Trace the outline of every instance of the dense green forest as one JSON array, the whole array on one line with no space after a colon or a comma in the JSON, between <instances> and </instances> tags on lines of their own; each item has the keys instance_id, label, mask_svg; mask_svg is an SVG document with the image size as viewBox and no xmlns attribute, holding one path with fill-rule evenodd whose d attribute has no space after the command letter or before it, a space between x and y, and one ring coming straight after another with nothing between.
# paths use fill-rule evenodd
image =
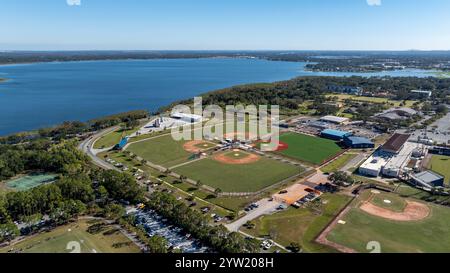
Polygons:
<instances>
[{"instance_id":1,"label":"dense green forest","mask_svg":"<svg viewBox=\"0 0 450 273\"><path fill-rule=\"evenodd\" d=\"M30 171L41 171L58 173L60 177L56 182L31 189L27 191L9 192L0 196L0 242L12 239L20 233L12 221L21 221L27 223L31 223L41 219L43 215L47 215L50 222L56 225L65 223L70 219L91 210L96 212L109 211L112 204L121 201L126 201L134 204L143 201L143 191L132 176L114 171L103 171L92 167L88 158L76 148L76 141L64 141L58 142L40 139L19 145L0 145L0 181L15 175Z\"/></svg>"}]
</instances>

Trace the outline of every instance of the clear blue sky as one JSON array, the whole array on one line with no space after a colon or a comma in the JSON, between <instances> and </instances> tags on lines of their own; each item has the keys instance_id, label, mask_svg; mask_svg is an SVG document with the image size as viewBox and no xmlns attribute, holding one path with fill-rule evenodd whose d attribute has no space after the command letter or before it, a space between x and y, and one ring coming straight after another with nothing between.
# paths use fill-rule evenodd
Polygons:
<instances>
[{"instance_id":1,"label":"clear blue sky","mask_svg":"<svg viewBox=\"0 0 450 273\"><path fill-rule=\"evenodd\" d=\"M68 5L67 1L79 0L0 0L0 50L44 50L95 49L166 49L171 50L182 49L239 50L243 49L336 50L406 50L411 49L434 50L450 50L450 1L446 0L81 0L81 5ZM367 1L381 1L381 5L369 5Z\"/></svg>"}]
</instances>

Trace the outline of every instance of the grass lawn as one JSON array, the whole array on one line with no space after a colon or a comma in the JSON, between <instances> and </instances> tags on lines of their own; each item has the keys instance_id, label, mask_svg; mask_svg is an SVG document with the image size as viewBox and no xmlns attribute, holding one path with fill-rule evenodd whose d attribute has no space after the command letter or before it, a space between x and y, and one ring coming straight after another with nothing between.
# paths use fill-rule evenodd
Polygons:
<instances>
[{"instance_id":1,"label":"grass lawn","mask_svg":"<svg viewBox=\"0 0 450 273\"><path fill-rule=\"evenodd\" d=\"M373 103L385 103L394 104L395 107L399 107L403 102L404 101L391 100L386 98L370 97L359 96L343 94L329 94L331 95L327 95L327 97L338 97L338 101L343 101L347 99L349 99L357 101ZM406 107L412 107L415 102L417 102L418 101L411 100L407 100L405 106Z\"/></svg>"},{"instance_id":2,"label":"grass lawn","mask_svg":"<svg viewBox=\"0 0 450 273\"><path fill-rule=\"evenodd\" d=\"M165 135L163 136L136 143L131 144L127 149L129 151L153 163L166 167L170 167L189 161L189 159L192 154L184 150L183 146L187 141L174 141L171 135Z\"/></svg>"},{"instance_id":3,"label":"grass lawn","mask_svg":"<svg viewBox=\"0 0 450 273\"><path fill-rule=\"evenodd\" d=\"M337 154L342 150L334 141L330 140L306 135L294 133L287 133L280 136L280 141L288 144L289 146L288 150L280 151L276 152L276 153L295 159L315 164L321 164L321 163Z\"/></svg>"},{"instance_id":4,"label":"grass lawn","mask_svg":"<svg viewBox=\"0 0 450 273\"><path fill-rule=\"evenodd\" d=\"M27 239L13 246L4 247L0 249L0 253L5 253L12 249L25 253L68 253L72 250L67 250L67 244L72 241L80 243L82 253L139 253L140 249L118 230L111 226L107 226L99 232L92 234L87 231L89 227L96 223L101 223L100 221L90 220L80 220L80 221L64 226L56 228L50 232L44 233Z\"/></svg>"},{"instance_id":5,"label":"grass lawn","mask_svg":"<svg viewBox=\"0 0 450 273\"><path fill-rule=\"evenodd\" d=\"M450 208L432 204L428 204L432 210L431 216L421 221L407 222L403 222L393 221L370 215L360 210L357 205L360 201L359 199L352 204L353 207L349 213L344 217L345 225L339 225L329 234L328 239L335 242L354 249L360 252L367 252L366 247L367 243L371 241L378 241L381 245L381 251L385 253L401 253L422 252L429 253L450 251Z\"/></svg>"},{"instance_id":6,"label":"grass lawn","mask_svg":"<svg viewBox=\"0 0 450 273\"><path fill-rule=\"evenodd\" d=\"M305 252L335 252L334 250L316 243L313 241L343 207L344 208L350 199L348 196L336 194L324 194L321 198L327 204L323 204L323 212L319 215L309 208L304 208L296 209L291 207L284 211L271 215L263 216L254 221L256 225L255 229L242 228L243 231L257 237L265 237L271 234L275 236L275 241L287 247L292 242L297 242L303 247Z\"/></svg>"},{"instance_id":7,"label":"grass lawn","mask_svg":"<svg viewBox=\"0 0 450 273\"><path fill-rule=\"evenodd\" d=\"M429 168L434 171L444 176L445 176L445 182L448 186L450 183L450 158L449 156L439 155L433 155L430 164Z\"/></svg>"},{"instance_id":8,"label":"grass lawn","mask_svg":"<svg viewBox=\"0 0 450 273\"><path fill-rule=\"evenodd\" d=\"M263 157L261 157L259 161L249 164L238 165L224 164L209 158L194 162L174 169L175 172L197 181L200 181L204 184L215 188L219 188L225 192L255 192L290 177L303 171L302 168Z\"/></svg>"},{"instance_id":9,"label":"grass lawn","mask_svg":"<svg viewBox=\"0 0 450 273\"><path fill-rule=\"evenodd\" d=\"M119 143L122 138L131 134L139 130L139 127L136 128L131 130L127 130L119 129L118 131L114 131L105 135L99 139L95 142L94 147L95 149L99 149L103 148L112 147Z\"/></svg>"},{"instance_id":10,"label":"grass lawn","mask_svg":"<svg viewBox=\"0 0 450 273\"><path fill-rule=\"evenodd\" d=\"M329 164L322 168L321 169L322 172L327 173L332 173L337 171L343 167L351 160L357 156L357 154L344 154L340 156L340 157Z\"/></svg>"}]
</instances>

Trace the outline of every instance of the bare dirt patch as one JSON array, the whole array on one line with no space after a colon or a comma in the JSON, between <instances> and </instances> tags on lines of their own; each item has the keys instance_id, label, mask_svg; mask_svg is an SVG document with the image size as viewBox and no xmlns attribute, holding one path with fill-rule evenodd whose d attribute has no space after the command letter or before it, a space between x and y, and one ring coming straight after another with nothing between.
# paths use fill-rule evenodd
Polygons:
<instances>
[{"instance_id":1,"label":"bare dirt patch","mask_svg":"<svg viewBox=\"0 0 450 273\"><path fill-rule=\"evenodd\" d=\"M359 208L365 212L372 215L391 220L407 222L408 221L419 221L424 219L430 215L430 209L427 205L417 202L407 200L406 202L407 204L403 212L397 212L384 208L379 207L373 204L369 201L364 202Z\"/></svg>"},{"instance_id":2,"label":"bare dirt patch","mask_svg":"<svg viewBox=\"0 0 450 273\"><path fill-rule=\"evenodd\" d=\"M240 165L243 164L250 164L259 161L260 157L260 156L254 154L246 153L245 153L245 157L240 156L244 153L241 151L239 151L239 155L234 158L227 152L215 154L212 158L217 161L226 164Z\"/></svg>"}]
</instances>

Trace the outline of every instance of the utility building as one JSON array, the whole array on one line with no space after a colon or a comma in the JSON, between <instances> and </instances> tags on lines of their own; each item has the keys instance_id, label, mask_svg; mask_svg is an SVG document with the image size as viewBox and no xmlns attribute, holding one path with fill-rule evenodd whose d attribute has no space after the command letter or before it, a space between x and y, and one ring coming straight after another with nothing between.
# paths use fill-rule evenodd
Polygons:
<instances>
[{"instance_id":1,"label":"utility building","mask_svg":"<svg viewBox=\"0 0 450 273\"><path fill-rule=\"evenodd\" d=\"M331 129L326 129L321 132L321 137L334 140L343 140L344 138L352 135L352 133L344 131L335 130Z\"/></svg>"},{"instance_id":2,"label":"utility building","mask_svg":"<svg viewBox=\"0 0 450 273\"><path fill-rule=\"evenodd\" d=\"M346 136L348 137L344 137L344 144L348 147L354 149L360 149L371 148L375 148L375 144L370 140L366 138L362 137L352 136Z\"/></svg>"}]
</instances>

